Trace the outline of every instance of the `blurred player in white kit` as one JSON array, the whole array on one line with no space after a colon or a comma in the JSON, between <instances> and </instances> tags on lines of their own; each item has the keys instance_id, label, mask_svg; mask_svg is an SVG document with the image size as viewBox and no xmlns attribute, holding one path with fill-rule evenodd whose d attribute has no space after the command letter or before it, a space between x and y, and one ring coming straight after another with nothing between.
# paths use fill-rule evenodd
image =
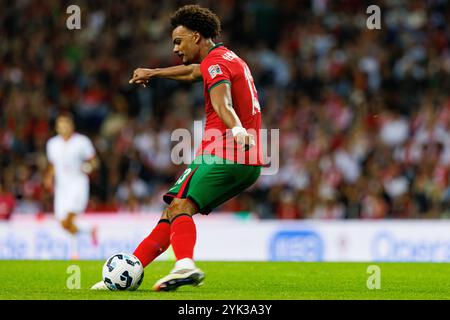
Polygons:
<instances>
[{"instance_id":1,"label":"blurred player in white kit","mask_svg":"<svg viewBox=\"0 0 450 320\"><path fill-rule=\"evenodd\" d=\"M74 122L72 118L69 114L64 114L57 117L55 127L57 135L49 139L46 146L46 151L49 164L44 180L45 187L49 190L54 189L54 211L56 219L60 221L63 228L72 235L71 252L71 259L79 259L77 239L77 235L84 233L90 233L93 243L96 244L96 227L82 228L75 223L76 216L82 214L86 209L89 198L89 174L98 167L98 160L92 143L87 136L75 132Z\"/></svg>"}]
</instances>

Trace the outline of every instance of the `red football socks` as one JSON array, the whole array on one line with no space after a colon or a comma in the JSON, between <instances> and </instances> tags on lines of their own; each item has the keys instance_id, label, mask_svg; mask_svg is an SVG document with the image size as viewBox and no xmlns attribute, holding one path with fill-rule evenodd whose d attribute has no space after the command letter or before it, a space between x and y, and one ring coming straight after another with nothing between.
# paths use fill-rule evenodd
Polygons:
<instances>
[{"instance_id":1,"label":"red football socks","mask_svg":"<svg viewBox=\"0 0 450 320\"><path fill-rule=\"evenodd\" d=\"M161 219L152 231L138 246L135 250L133 254L140 260L144 268L169 247L170 243L170 237L171 226L169 220Z\"/></svg>"},{"instance_id":2,"label":"red football socks","mask_svg":"<svg viewBox=\"0 0 450 320\"><path fill-rule=\"evenodd\" d=\"M176 217L172 221L170 231L170 241L175 255L177 260L185 258L193 259L193 254L194 248L196 241L196 227L192 217L187 214L181 214Z\"/></svg>"},{"instance_id":3,"label":"red football socks","mask_svg":"<svg viewBox=\"0 0 450 320\"><path fill-rule=\"evenodd\" d=\"M191 216L186 214L178 215L170 224L169 220L161 219L151 233L140 243L133 253L141 262L144 268L149 264L168 248L171 243L172 247L177 260L185 258L192 259L194 248L196 241L196 226Z\"/></svg>"}]
</instances>

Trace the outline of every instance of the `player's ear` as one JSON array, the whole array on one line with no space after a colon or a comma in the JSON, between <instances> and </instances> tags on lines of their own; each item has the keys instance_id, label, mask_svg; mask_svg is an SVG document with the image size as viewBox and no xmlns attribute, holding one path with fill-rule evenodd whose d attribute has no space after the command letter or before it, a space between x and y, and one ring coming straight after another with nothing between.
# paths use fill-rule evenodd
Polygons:
<instances>
[{"instance_id":1,"label":"player's ear","mask_svg":"<svg viewBox=\"0 0 450 320\"><path fill-rule=\"evenodd\" d=\"M195 44L198 44L200 42L201 38L201 36L199 32L195 31L194 31L193 35Z\"/></svg>"}]
</instances>

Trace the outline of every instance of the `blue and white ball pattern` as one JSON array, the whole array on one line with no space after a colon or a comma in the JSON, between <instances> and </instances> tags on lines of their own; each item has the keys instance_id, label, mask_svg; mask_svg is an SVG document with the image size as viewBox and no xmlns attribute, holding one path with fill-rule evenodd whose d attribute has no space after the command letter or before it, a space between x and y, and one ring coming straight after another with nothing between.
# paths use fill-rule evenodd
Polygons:
<instances>
[{"instance_id":1,"label":"blue and white ball pattern","mask_svg":"<svg viewBox=\"0 0 450 320\"><path fill-rule=\"evenodd\" d=\"M133 291L137 289L143 281L144 273L144 269L138 258L131 254L125 253L118 253L108 258L103 266L102 275L104 283L109 289L114 291L119 290L126 290Z\"/></svg>"}]
</instances>

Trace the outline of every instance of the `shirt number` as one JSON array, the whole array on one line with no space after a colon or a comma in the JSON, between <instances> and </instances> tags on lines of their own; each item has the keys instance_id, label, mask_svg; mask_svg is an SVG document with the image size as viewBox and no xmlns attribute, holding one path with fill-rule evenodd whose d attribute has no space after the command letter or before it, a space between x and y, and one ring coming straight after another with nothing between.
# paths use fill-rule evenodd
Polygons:
<instances>
[{"instance_id":1,"label":"shirt number","mask_svg":"<svg viewBox=\"0 0 450 320\"><path fill-rule=\"evenodd\" d=\"M256 96L257 92L256 88L254 84L253 78L247 65L244 65L244 72L247 82L250 92L252 99L252 113L253 115L260 111L260 105L258 100Z\"/></svg>"},{"instance_id":2,"label":"shirt number","mask_svg":"<svg viewBox=\"0 0 450 320\"><path fill-rule=\"evenodd\" d=\"M186 169L182 175L177 181L175 184L177 185L181 183L189 174L192 170L193 169L190 168Z\"/></svg>"}]
</instances>

